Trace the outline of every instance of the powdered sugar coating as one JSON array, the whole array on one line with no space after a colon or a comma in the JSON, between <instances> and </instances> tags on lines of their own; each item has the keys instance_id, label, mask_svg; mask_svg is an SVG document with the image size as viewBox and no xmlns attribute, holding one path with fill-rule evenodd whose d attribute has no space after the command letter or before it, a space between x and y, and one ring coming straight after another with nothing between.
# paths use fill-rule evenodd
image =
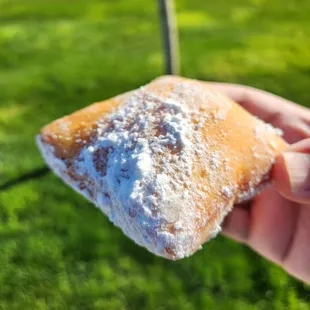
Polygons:
<instances>
[{"instance_id":1,"label":"powdered sugar coating","mask_svg":"<svg viewBox=\"0 0 310 310\"><path fill-rule=\"evenodd\" d=\"M156 89L147 86L130 93L118 109L107 118L103 117L97 121L91 140L86 142L77 135L74 140L82 146L79 151L73 158L65 159L58 158L53 148L38 137L38 144L47 162L57 174L75 189L91 201L107 215L113 223L121 228L123 232L139 244L158 255L174 259L182 258L195 252L203 241L202 237L208 239L214 237L220 230L220 222L231 208L238 194L239 186L231 176L232 165L240 160L238 156L228 159L226 146L219 147L220 142L205 134L219 123L224 122L232 106L232 102L221 95L195 82L180 81L167 88L170 78L161 78ZM261 182L261 176L271 167L267 166L266 171L258 173L253 168L253 186L249 185L240 195L245 197L254 192L255 186ZM265 134L271 128L263 129L264 123L258 122L254 135L261 143L265 143ZM229 139L229 131L219 132L219 139ZM63 123L61 130L67 130L69 124ZM212 203L209 207L205 206L206 202ZM200 233L207 230L207 235ZM216 192L217 196L212 199Z\"/></svg>"}]
</instances>

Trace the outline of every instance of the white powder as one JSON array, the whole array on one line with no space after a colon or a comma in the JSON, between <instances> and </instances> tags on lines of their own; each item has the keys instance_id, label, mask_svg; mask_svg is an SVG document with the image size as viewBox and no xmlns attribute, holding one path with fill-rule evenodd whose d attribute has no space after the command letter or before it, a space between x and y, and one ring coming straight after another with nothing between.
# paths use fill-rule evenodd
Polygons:
<instances>
[{"instance_id":1,"label":"white powder","mask_svg":"<svg viewBox=\"0 0 310 310\"><path fill-rule=\"evenodd\" d=\"M209 214L205 213L205 206L197 206L197 201L206 201L209 191L217 192L219 184L223 184L221 192L224 205L217 205L216 201L209 209L219 211L223 218L228 206L232 207L236 189L227 176L231 170L224 150L213 151L217 146L215 141L203 137L200 130L208 121L209 126L217 122L222 122L232 105L228 99L195 83L179 82L168 95L162 96L146 87L129 93L124 102L109 119L104 118L98 122L93 140L86 144L77 136L74 142L80 142L82 146L78 155L66 162L59 159L54 155L54 150L38 138L38 143L47 162L60 177L88 199L95 202L96 206L109 216L110 220L138 244L161 256L179 258L192 254L201 242L198 231L209 224ZM221 230L216 222L213 226L207 228L212 238ZM200 171L193 171L198 157L201 164ZM68 173L68 167L75 173L74 178ZM197 173L203 180L199 185ZM162 78L163 89L167 83ZM259 128L256 134L260 137ZM208 187L204 186L207 179Z\"/></svg>"},{"instance_id":2,"label":"white powder","mask_svg":"<svg viewBox=\"0 0 310 310\"><path fill-rule=\"evenodd\" d=\"M257 139L261 141L264 141L264 138L266 141L270 135L274 135L283 136L283 132L281 129L277 128L275 128L271 125L264 122L263 121L256 118L258 122L257 121L257 125L254 129L254 134Z\"/></svg>"},{"instance_id":3,"label":"white powder","mask_svg":"<svg viewBox=\"0 0 310 310\"><path fill-rule=\"evenodd\" d=\"M93 153L95 149L93 146L90 146L86 149L91 153Z\"/></svg>"},{"instance_id":4,"label":"white powder","mask_svg":"<svg viewBox=\"0 0 310 310\"><path fill-rule=\"evenodd\" d=\"M224 186L222 189L222 193L225 197L230 198L232 197L234 193L233 189L227 186Z\"/></svg>"},{"instance_id":5,"label":"white powder","mask_svg":"<svg viewBox=\"0 0 310 310\"><path fill-rule=\"evenodd\" d=\"M95 201L96 205L107 214L112 222L121 228L124 232L138 243L159 255L167 256L166 248L172 249L176 258L184 257L194 251L194 247L197 243L195 229L197 216L193 202L197 191L193 190L196 186L192 182L192 168L195 149L199 150L199 145L203 146L202 139L197 132L194 137L195 125L191 120L191 113L193 109L189 109L188 104L197 95L197 91L185 83L178 85L168 98L163 98L143 88L131 94L109 121L98 122L97 134L91 144L81 150L80 154L73 162L75 173L85 179L90 179L93 186L92 194L80 187L67 177L66 181L87 198ZM104 150L106 155L104 171L97 170L94 158L97 150ZM64 165L59 159L59 165L55 172L64 178ZM172 229L178 230L177 236L169 231L169 223L175 223ZM201 116L199 122L203 125L204 120ZM49 156L45 156L48 162L51 161ZM193 142L198 142L194 148ZM183 187L187 186L188 190Z\"/></svg>"},{"instance_id":6,"label":"white powder","mask_svg":"<svg viewBox=\"0 0 310 310\"><path fill-rule=\"evenodd\" d=\"M221 156L219 152L212 152L210 155L209 164L211 168L211 169L215 169L215 170L219 168L221 164L221 159L220 161Z\"/></svg>"}]
</instances>

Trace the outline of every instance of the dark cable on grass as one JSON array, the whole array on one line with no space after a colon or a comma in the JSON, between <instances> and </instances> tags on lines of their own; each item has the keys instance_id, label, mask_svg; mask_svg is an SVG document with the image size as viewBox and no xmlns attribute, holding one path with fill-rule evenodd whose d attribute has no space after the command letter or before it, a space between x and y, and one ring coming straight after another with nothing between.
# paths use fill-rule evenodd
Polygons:
<instances>
[{"instance_id":1,"label":"dark cable on grass","mask_svg":"<svg viewBox=\"0 0 310 310\"><path fill-rule=\"evenodd\" d=\"M0 191L8 190L9 189L15 186L33 179L37 179L42 177L49 173L50 171L48 167L44 166L39 168L38 168L29 172L19 176L6 182L6 183L0 185Z\"/></svg>"},{"instance_id":2,"label":"dark cable on grass","mask_svg":"<svg viewBox=\"0 0 310 310\"><path fill-rule=\"evenodd\" d=\"M160 20L161 24L163 41L165 58L166 70L166 74L172 75L176 75L180 74L180 65L179 46L177 26L175 9L174 0L158 0L159 8Z\"/></svg>"}]
</instances>

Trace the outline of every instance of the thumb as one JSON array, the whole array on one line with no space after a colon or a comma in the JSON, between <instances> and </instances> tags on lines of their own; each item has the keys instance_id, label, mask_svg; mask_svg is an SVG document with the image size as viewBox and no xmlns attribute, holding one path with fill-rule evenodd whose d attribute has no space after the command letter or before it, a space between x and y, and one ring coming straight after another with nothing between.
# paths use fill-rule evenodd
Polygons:
<instances>
[{"instance_id":1,"label":"thumb","mask_svg":"<svg viewBox=\"0 0 310 310\"><path fill-rule=\"evenodd\" d=\"M273 167L272 175L275 186L284 197L293 201L310 204L310 139L305 139L291 146L278 157Z\"/></svg>"}]
</instances>

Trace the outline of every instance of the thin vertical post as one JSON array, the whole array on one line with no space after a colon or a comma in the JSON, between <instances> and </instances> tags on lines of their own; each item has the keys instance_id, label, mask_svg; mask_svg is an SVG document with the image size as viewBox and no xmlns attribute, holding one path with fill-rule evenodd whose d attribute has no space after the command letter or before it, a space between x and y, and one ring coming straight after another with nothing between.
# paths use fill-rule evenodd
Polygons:
<instances>
[{"instance_id":1,"label":"thin vertical post","mask_svg":"<svg viewBox=\"0 0 310 310\"><path fill-rule=\"evenodd\" d=\"M177 26L175 9L174 0L158 0L161 25L165 57L166 74L172 75L176 75L180 74L180 65L179 46Z\"/></svg>"}]
</instances>

